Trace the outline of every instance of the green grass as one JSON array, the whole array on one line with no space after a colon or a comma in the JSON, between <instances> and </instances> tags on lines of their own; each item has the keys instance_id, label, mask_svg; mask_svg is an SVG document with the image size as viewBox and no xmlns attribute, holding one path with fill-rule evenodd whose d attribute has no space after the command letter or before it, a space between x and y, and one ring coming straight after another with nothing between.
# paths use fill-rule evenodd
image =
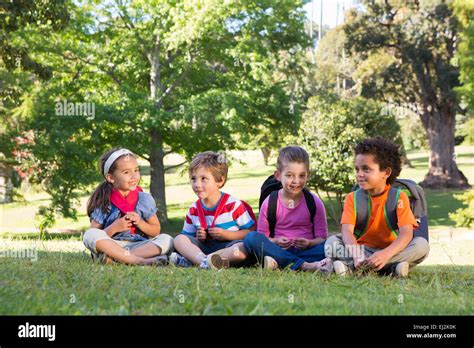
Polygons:
<instances>
[{"instance_id":1,"label":"green grass","mask_svg":"<svg viewBox=\"0 0 474 348\"><path fill-rule=\"evenodd\" d=\"M31 315L63 314L102 315L185 315L238 315L242 314L265 315L269 314L292 315L442 315L450 314L467 315L474 313L474 266L418 266L408 279L395 279L375 275L344 277L286 271L266 272L259 268L243 269L233 269L217 272L178 268L173 266L157 268L147 267L132 267L117 264L106 266L91 263L90 258L85 252L74 252L40 251L37 261L6 258L0 259L1 270L0 277L0 314Z\"/></svg>"}]
</instances>

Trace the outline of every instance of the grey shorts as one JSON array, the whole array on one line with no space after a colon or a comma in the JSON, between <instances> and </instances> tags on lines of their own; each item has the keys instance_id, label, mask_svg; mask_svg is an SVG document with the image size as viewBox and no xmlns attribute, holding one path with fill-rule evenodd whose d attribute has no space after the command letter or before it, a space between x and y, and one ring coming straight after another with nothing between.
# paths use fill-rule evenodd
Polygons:
<instances>
[{"instance_id":1,"label":"grey shorts","mask_svg":"<svg viewBox=\"0 0 474 348\"><path fill-rule=\"evenodd\" d=\"M203 253L207 255L219 250L230 247L231 246L238 243L242 242L242 240L226 241L221 242L215 240L211 240L204 242L199 241L196 237L190 236L183 234L185 236L190 239L190 241L200 249Z\"/></svg>"},{"instance_id":2,"label":"grey shorts","mask_svg":"<svg viewBox=\"0 0 474 348\"><path fill-rule=\"evenodd\" d=\"M105 231L100 229L92 228L87 230L84 234L83 238L83 242L86 248L90 250L93 255L99 257L101 253L96 250L96 245L97 241L104 240L109 240L113 241L122 247L127 249L132 250L141 246L151 243L159 247L162 255L168 255L172 253L174 249L173 246L173 238L166 234L161 234L155 237L148 239L143 238L139 238L135 241L131 240L119 240L109 237Z\"/></svg>"}]
</instances>

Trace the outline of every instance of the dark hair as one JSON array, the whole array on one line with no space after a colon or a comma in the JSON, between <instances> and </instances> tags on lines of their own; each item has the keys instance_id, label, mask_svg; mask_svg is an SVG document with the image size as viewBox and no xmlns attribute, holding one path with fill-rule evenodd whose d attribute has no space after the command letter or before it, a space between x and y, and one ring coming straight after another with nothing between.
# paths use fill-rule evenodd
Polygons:
<instances>
[{"instance_id":1,"label":"dark hair","mask_svg":"<svg viewBox=\"0 0 474 348\"><path fill-rule=\"evenodd\" d=\"M190 165L189 170L189 176L191 177L195 170L196 170L200 167L203 167L209 170L216 181L217 182L223 181L221 188L223 187L227 180L228 172L228 167L226 159L224 154L211 151L206 151L196 155L193 159Z\"/></svg>"},{"instance_id":2,"label":"dark hair","mask_svg":"<svg viewBox=\"0 0 474 348\"><path fill-rule=\"evenodd\" d=\"M307 152L302 148L298 146L288 146L281 149L278 156L277 163L277 170L281 172L286 164L290 162L294 162L303 163L306 167L306 168L309 173L309 156Z\"/></svg>"},{"instance_id":3,"label":"dark hair","mask_svg":"<svg viewBox=\"0 0 474 348\"><path fill-rule=\"evenodd\" d=\"M89 217L96 208L101 208L102 212L107 212L110 202L110 195L112 192L113 184L105 180L103 182L98 185L92 194L87 203L87 213ZM99 161L99 165L101 174L103 173L105 164L110 155L121 148L113 148L102 155ZM131 154L125 154L117 158L110 167L108 173L103 174L104 178L106 174L112 173L116 170L117 166L117 160L123 157L128 156L136 157Z\"/></svg>"},{"instance_id":4,"label":"dark hair","mask_svg":"<svg viewBox=\"0 0 474 348\"><path fill-rule=\"evenodd\" d=\"M401 172L401 156L398 145L389 140L379 137L365 139L356 145L355 151L355 155L362 154L372 154L375 162L378 163L381 170L385 170L391 167L391 175L387 179L387 183L392 184Z\"/></svg>"}]
</instances>

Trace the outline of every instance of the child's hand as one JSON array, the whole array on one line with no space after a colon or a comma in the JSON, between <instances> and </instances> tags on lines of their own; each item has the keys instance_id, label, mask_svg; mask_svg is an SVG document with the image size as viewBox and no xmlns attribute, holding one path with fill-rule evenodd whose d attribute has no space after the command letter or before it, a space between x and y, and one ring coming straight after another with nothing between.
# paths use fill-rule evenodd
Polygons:
<instances>
[{"instance_id":1,"label":"child's hand","mask_svg":"<svg viewBox=\"0 0 474 348\"><path fill-rule=\"evenodd\" d=\"M275 240L275 243L284 249L291 247L293 241L285 237L280 237Z\"/></svg>"},{"instance_id":2,"label":"child's hand","mask_svg":"<svg viewBox=\"0 0 474 348\"><path fill-rule=\"evenodd\" d=\"M213 227L208 229L208 232L212 238L218 241L223 241L227 240L226 235L226 230L225 230L221 228Z\"/></svg>"},{"instance_id":3,"label":"child's hand","mask_svg":"<svg viewBox=\"0 0 474 348\"><path fill-rule=\"evenodd\" d=\"M206 239L207 234L204 228L200 227L199 227L196 233L196 236L199 241L204 242Z\"/></svg>"},{"instance_id":4,"label":"child's hand","mask_svg":"<svg viewBox=\"0 0 474 348\"><path fill-rule=\"evenodd\" d=\"M365 259L365 255L361 255L359 256L354 256L353 258L354 266L356 269L362 267L367 266L368 263L366 257Z\"/></svg>"},{"instance_id":5,"label":"child's hand","mask_svg":"<svg viewBox=\"0 0 474 348\"><path fill-rule=\"evenodd\" d=\"M297 238L293 240L293 245L295 248L302 249L306 249L310 247L310 240L305 238Z\"/></svg>"},{"instance_id":6,"label":"child's hand","mask_svg":"<svg viewBox=\"0 0 474 348\"><path fill-rule=\"evenodd\" d=\"M132 222L126 218L126 216L123 217L118 219L113 222L111 226L113 230L113 231L120 232L128 230L132 227Z\"/></svg>"},{"instance_id":7,"label":"child's hand","mask_svg":"<svg viewBox=\"0 0 474 348\"><path fill-rule=\"evenodd\" d=\"M128 213L124 216L136 227L141 220L141 219L140 215L134 211L132 212L126 212Z\"/></svg>"},{"instance_id":8,"label":"child's hand","mask_svg":"<svg viewBox=\"0 0 474 348\"><path fill-rule=\"evenodd\" d=\"M390 258L388 254L387 254L382 250L374 253L367 259L368 263L377 271L381 270L386 264Z\"/></svg>"}]
</instances>

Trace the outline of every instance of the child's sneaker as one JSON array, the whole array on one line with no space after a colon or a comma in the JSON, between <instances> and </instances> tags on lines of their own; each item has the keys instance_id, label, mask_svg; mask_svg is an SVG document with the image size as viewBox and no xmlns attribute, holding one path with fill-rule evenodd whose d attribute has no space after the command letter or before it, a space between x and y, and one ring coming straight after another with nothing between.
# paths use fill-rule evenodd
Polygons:
<instances>
[{"instance_id":1,"label":"child's sneaker","mask_svg":"<svg viewBox=\"0 0 474 348\"><path fill-rule=\"evenodd\" d=\"M328 257L318 262L318 270L321 272L330 273L334 271L334 267L332 259Z\"/></svg>"},{"instance_id":2,"label":"child's sneaker","mask_svg":"<svg viewBox=\"0 0 474 348\"><path fill-rule=\"evenodd\" d=\"M402 278L404 278L408 276L409 270L409 263L405 261L396 264L394 272L395 276Z\"/></svg>"},{"instance_id":3,"label":"child's sneaker","mask_svg":"<svg viewBox=\"0 0 474 348\"><path fill-rule=\"evenodd\" d=\"M188 268L193 266L193 263L184 257L175 252L172 252L169 258L169 263L172 264L176 265L176 266Z\"/></svg>"},{"instance_id":4,"label":"child's sneaker","mask_svg":"<svg viewBox=\"0 0 474 348\"><path fill-rule=\"evenodd\" d=\"M93 262L96 262L103 265L110 264L114 263L113 259L112 259L102 252L91 252L91 255Z\"/></svg>"},{"instance_id":5,"label":"child's sneaker","mask_svg":"<svg viewBox=\"0 0 474 348\"><path fill-rule=\"evenodd\" d=\"M340 276L344 276L347 275L351 273L350 268L343 262L338 260L333 263L334 272Z\"/></svg>"},{"instance_id":6,"label":"child's sneaker","mask_svg":"<svg viewBox=\"0 0 474 348\"><path fill-rule=\"evenodd\" d=\"M169 261L168 256L164 255L160 255L153 258L153 262L152 264L156 266L165 266L167 265Z\"/></svg>"},{"instance_id":7,"label":"child's sneaker","mask_svg":"<svg viewBox=\"0 0 474 348\"><path fill-rule=\"evenodd\" d=\"M264 269L272 270L276 270L278 268L278 264L276 260L273 258L269 256L265 256L264 259Z\"/></svg>"},{"instance_id":8,"label":"child's sneaker","mask_svg":"<svg viewBox=\"0 0 474 348\"><path fill-rule=\"evenodd\" d=\"M229 263L227 259L223 259L220 255L216 254L212 254L207 256L206 260L207 262L206 263L211 270L217 270L225 268L229 268Z\"/></svg>"}]
</instances>

